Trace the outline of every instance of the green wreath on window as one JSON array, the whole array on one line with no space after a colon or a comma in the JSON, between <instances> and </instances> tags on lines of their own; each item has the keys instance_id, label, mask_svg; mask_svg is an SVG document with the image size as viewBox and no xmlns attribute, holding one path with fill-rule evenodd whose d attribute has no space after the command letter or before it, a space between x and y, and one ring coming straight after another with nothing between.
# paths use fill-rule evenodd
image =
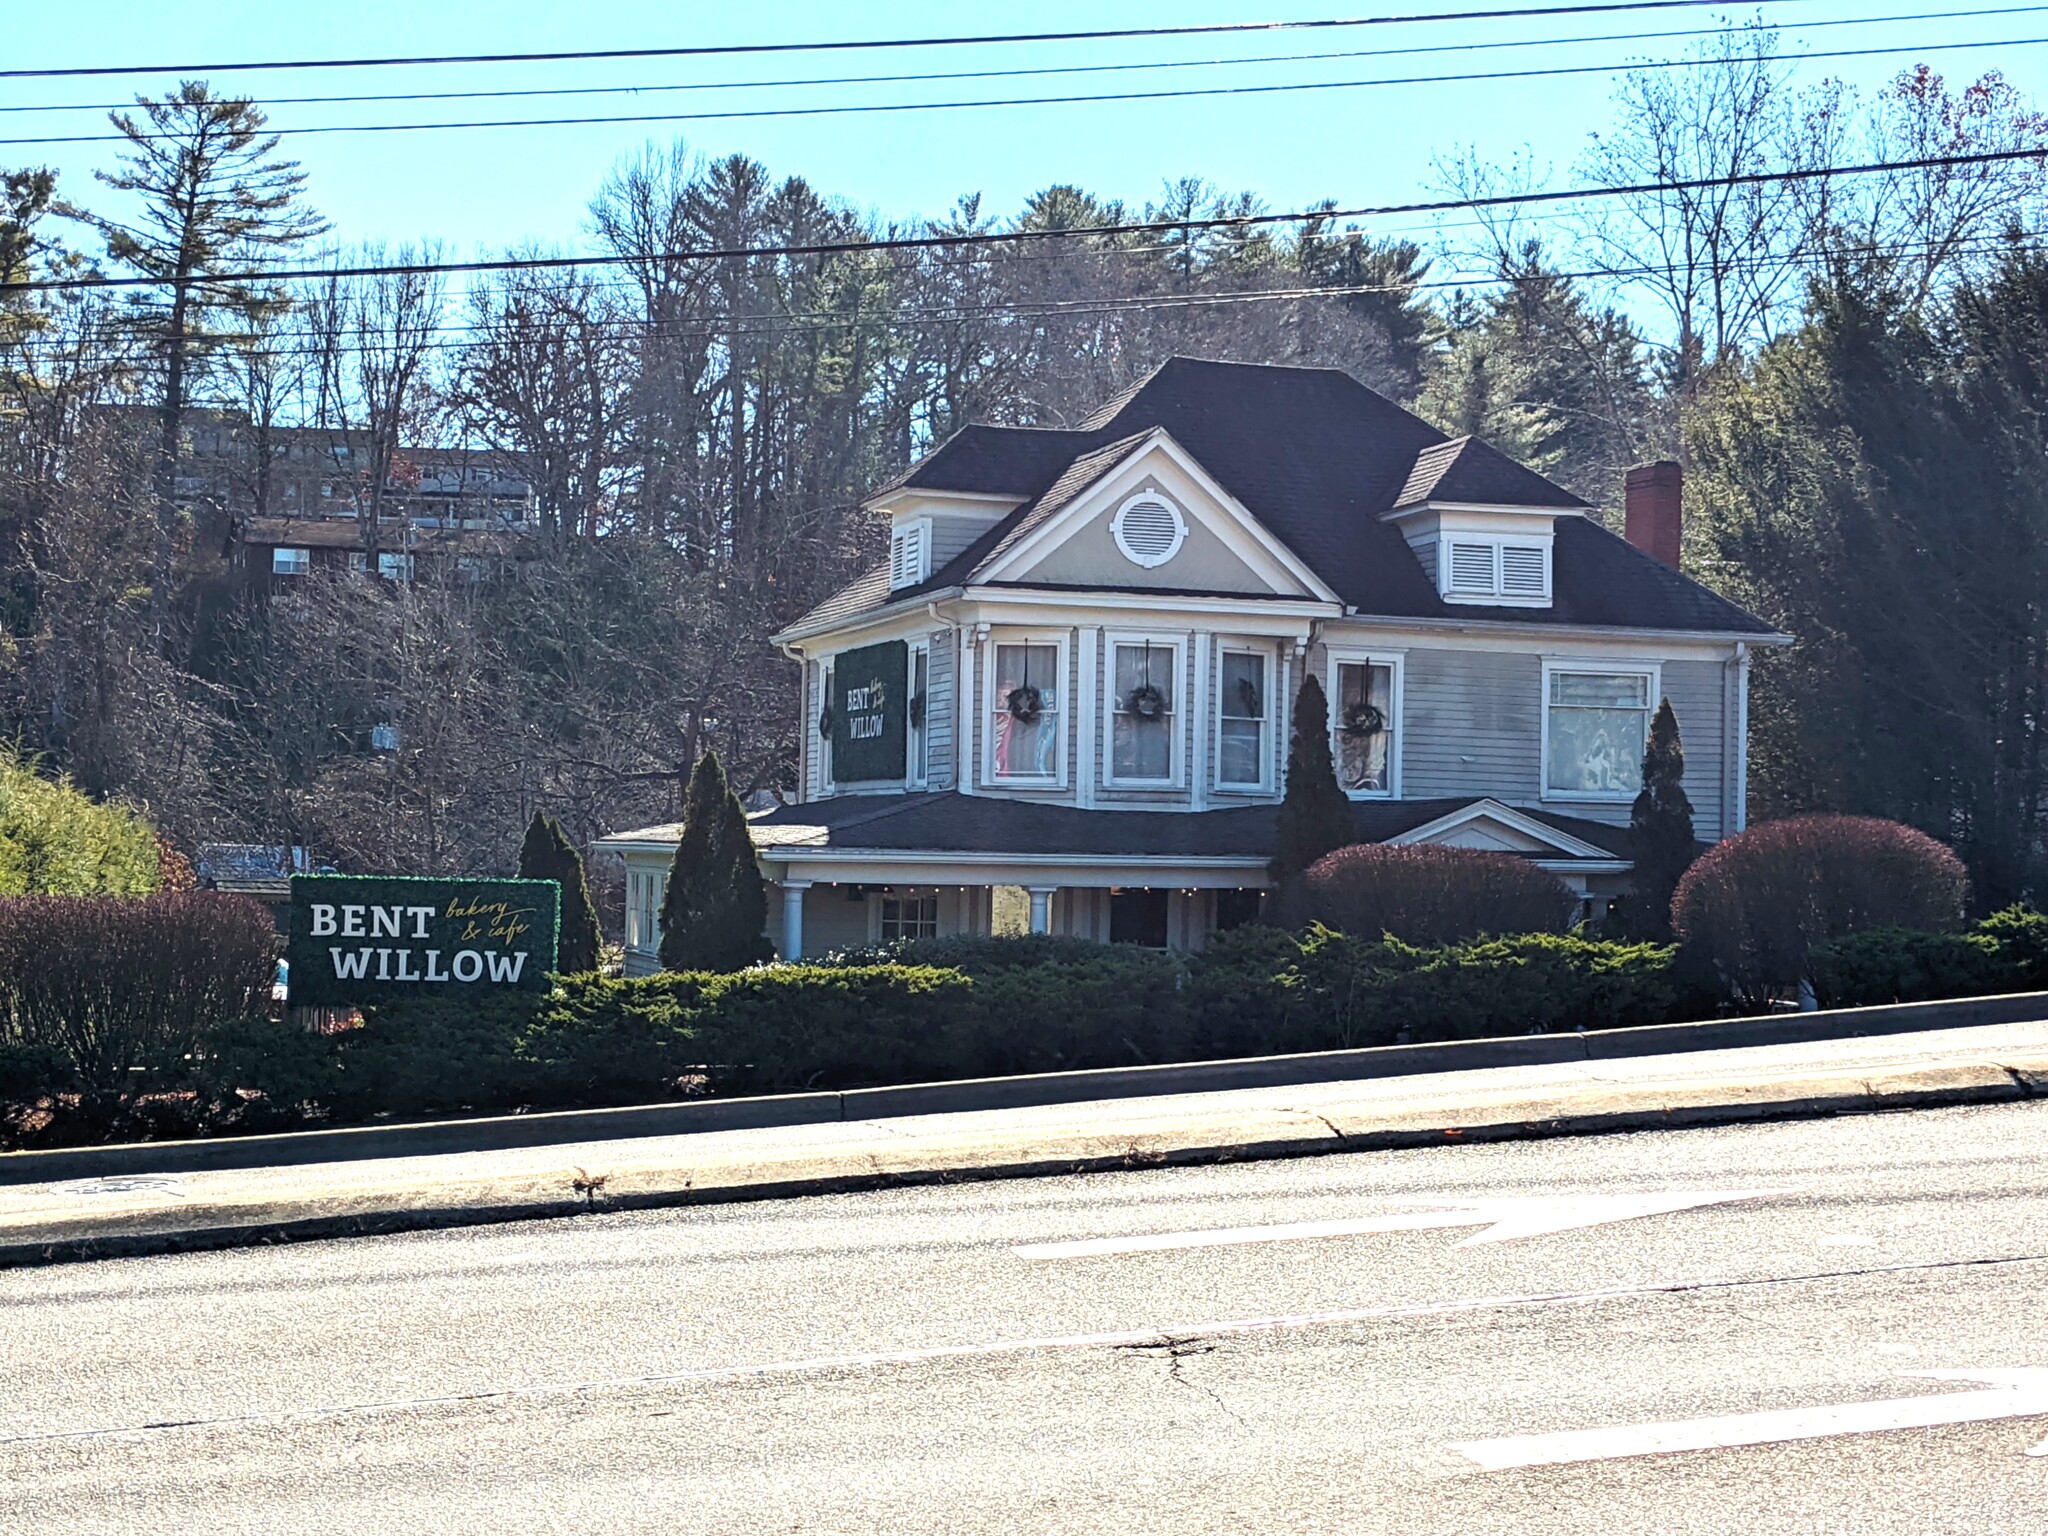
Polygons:
<instances>
[{"instance_id":1,"label":"green wreath on window","mask_svg":"<svg viewBox=\"0 0 2048 1536\"><path fill-rule=\"evenodd\" d=\"M1164 716L1166 704L1162 691L1151 684L1141 684L1130 691L1126 698L1125 705L1127 712L1142 719L1153 720Z\"/></svg>"},{"instance_id":2,"label":"green wreath on window","mask_svg":"<svg viewBox=\"0 0 2048 1536\"><path fill-rule=\"evenodd\" d=\"M1347 706L1343 715L1342 731L1344 735L1356 738L1370 738L1383 732L1385 728L1385 715L1379 707L1369 702L1359 702Z\"/></svg>"},{"instance_id":3,"label":"green wreath on window","mask_svg":"<svg viewBox=\"0 0 2048 1536\"><path fill-rule=\"evenodd\" d=\"M1010 689L1006 696L1006 709L1011 718L1024 725L1031 725L1038 721L1042 713L1043 703L1041 691L1036 687L1027 683Z\"/></svg>"},{"instance_id":4,"label":"green wreath on window","mask_svg":"<svg viewBox=\"0 0 2048 1536\"><path fill-rule=\"evenodd\" d=\"M828 706L821 711L816 725L821 738L829 740L832 736L833 720L832 710Z\"/></svg>"},{"instance_id":5,"label":"green wreath on window","mask_svg":"<svg viewBox=\"0 0 2048 1536\"><path fill-rule=\"evenodd\" d=\"M920 728L924 725L926 716L926 694L922 690L912 695L908 708L910 722L913 727Z\"/></svg>"},{"instance_id":6,"label":"green wreath on window","mask_svg":"<svg viewBox=\"0 0 2048 1536\"><path fill-rule=\"evenodd\" d=\"M1261 718L1260 698L1258 686L1251 678L1240 677L1237 683L1239 701L1245 718Z\"/></svg>"}]
</instances>

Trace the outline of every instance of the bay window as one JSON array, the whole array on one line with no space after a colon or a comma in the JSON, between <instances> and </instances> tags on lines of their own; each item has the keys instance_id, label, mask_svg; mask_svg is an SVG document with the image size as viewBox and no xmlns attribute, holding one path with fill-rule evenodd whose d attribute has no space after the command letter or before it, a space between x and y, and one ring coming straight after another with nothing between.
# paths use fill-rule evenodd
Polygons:
<instances>
[{"instance_id":1,"label":"bay window","mask_svg":"<svg viewBox=\"0 0 2048 1536\"><path fill-rule=\"evenodd\" d=\"M1112 640L1109 710L1109 758L1106 782L1111 785L1169 785L1179 782L1178 704L1177 687L1182 652L1176 641L1142 638Z\"/></svg>"},{"instance_id":2,"label":"bay window","mask_svg":"<svg viewBox=\"0 0 2048 1536\"><path fill-rule=\"evenodd\" d=\"M1220 656L1217 741L1217 781L1220 787L1253 790L1265 787L1270 753L1267 721L1271 718L1268 678L1268 657L1262 652L1226 650Z\"/></svg>"},{"instance_id":3,"label":"bay window","mask_svg":"<svg viewBox=\"0 0 2048 1536\"><path fill-rule=\"evenodd\" d=\"M1641 789L1641 770L1651 714L1657 697L1657 674L1654 668L1602 668L1553 665L1545 669L1544 727L1544 793L1552 797L1609 800L1630 799Z\"/></svg>"}]
</instances>

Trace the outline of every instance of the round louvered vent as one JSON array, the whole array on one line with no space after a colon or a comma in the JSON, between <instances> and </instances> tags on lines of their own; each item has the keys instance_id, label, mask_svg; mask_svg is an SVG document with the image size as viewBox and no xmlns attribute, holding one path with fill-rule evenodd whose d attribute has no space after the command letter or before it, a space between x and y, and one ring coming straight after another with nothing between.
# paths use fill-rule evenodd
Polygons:
<instances>
[{"instance_id":1,"label":"round louvered vent","mask_svg":"<svg viewBox=\"0 0 2048 1536\"><path fill-rule=\"evenodd\" d=\"M1147 491L1133 497L1124 503L1112 521L1112 534L1120 552L1137 566L1149 568L1163 564L1175 555L1186 538L1186 525L1178 508L1157 492Z\"/></svg>"}]
</instances>

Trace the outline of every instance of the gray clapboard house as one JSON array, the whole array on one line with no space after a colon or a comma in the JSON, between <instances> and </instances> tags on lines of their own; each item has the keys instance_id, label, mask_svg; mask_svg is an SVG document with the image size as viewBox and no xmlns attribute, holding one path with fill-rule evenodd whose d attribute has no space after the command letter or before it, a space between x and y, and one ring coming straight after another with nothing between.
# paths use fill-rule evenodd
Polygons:
<instances>
[{"instance_id":1,"label":"gray clapboard house","mask_svg":"<svg viewBox=\"0 0 2048 1536\"><path fill-rule=\"evenodd\" d=\"M903 936L988 932L1001 927L1192 948L1255 912L1273 839L1294 696L1305 674L1318 676L1331 702L1333 748L1361 841L1428 842L1513 851L1553 871L1595 911L1629 879L1627 827L1651 712L1668 697L1681 725L1699 836L1717 840L1744 825L1748 669L1752 650L1787 638L1680 572L1678 466L1650 465L1629 475L1625 538L1605 530L1578 498L1476 439L1447 436L1339 371L1173 359L1073 430L968 426L867 503L892 521L890 556L774 638L801 673L801 799L751 818L778 948L786 957ZM628 865L628 970L654 969L662 888L680 828L659 825L603 839Z\"/></svg>"}]
</instances>

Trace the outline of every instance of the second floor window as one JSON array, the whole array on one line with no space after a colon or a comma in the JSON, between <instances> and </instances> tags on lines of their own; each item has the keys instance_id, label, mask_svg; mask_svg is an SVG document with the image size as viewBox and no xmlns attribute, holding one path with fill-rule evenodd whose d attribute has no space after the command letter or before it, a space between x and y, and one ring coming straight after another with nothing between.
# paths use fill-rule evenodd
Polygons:
<instances>
[{"instance_id":1,"label":"second floor window","mask_svg":"<svg viewBox=\"0 0 2048 1536\"><path fill-rule=\"evenodd\" d=\"M1544 794L1587 799L1627 799L1639 792L1655 685L1654 675L1647 671L1601 671L1554 668L1546 673Z\"/></svg>"},{"instance_id":2,"label":"second floor window","mask_svg":"<svg viewBox=\"0 0 2048 1536\"><path fill-rule=\"evenodd\" d=\"M1234 788L1259 788L1265 783L1265 765L1268 760L1266 725L1269 716L1266 656L1260 652L1224 651L1221 655L1218 738L1218 784Z\"/></svg>"},{"instance_id":3,"label":"second floor window","mask_svg":"<svg viewBox=\"0 0 2048 1536\"><path fill-rule=\"evenodd\" d=\"M1112 783L1172 783L1177 779L1175 741L1178 718L1175 699L1179 649L1171 644L1119 641L1113 644L1113 686L1109 778Z\"/></svg>"},{"instance_id":4,"label":"second floor window","mask_svg":"<svg viewBox=\"0 0 2048 1536\"><path fill-rule=\"evenodd\" d=\"M1332 708L1336 763L1340 784L1350 794L1391 794L1395 731L1394 668L1390 661L1348 660L1338 662Z\"/></svg>"},{"instance_id":5,"label":"second floor window","mask_svg":"<svg viewBox=\"0 0 2048 1536\"><path fill-rule=\"evenodd\" d=\"M991 690L990 751L992 775L995 779L1057 782L1064 776L1060 731L1062 712L1061 647L1050 642L996 643Z\"/></svg>"}]
</instances>

